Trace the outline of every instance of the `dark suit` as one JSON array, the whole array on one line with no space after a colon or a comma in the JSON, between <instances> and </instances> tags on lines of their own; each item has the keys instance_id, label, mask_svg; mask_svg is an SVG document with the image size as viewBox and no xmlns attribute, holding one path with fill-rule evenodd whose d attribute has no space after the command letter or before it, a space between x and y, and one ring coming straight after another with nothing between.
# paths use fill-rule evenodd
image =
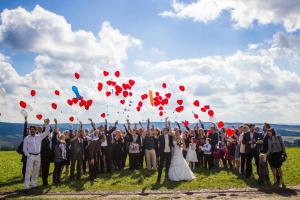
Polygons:
<instances>
[{"instance_id":1,"label":"dark suit","mask_svg":"<svg viewBox=\"0 0 300 200\"><path fill-rule=\"evenodd\" d=\"M165 176L168 180L168 173L171 161L171 151L173 147L173 137L169 135L168 136L170 152L164 152L165 148L165 137L164 135L160 135L158 139L159 147L158 152L160 157L160 161L158 169L158 174L157 181L160 181L163 167L164 167L164 163L166 162Z\"/></svg>"},{"instance_id":2,"label":"dark suit","mask_svg":"<svg viewBox=\"0 0 300 200\"><path fill-rule=\"evenodd\" d=\"M256 144L255 147L251 147L251 144L248 143L251 141L251 137L250 132L247 132L246 134L245 132L243 138L242 143L245 144L246 165L246 177L250 177L252 174L252 159L255 158L256 168L257 168L257 172L258 174L259 160L259 148ZM254 131L252 140L253 140L256 142L259 138L259 134L255 132Z\"/></svg>"},{"instance_id":3,"label":"dark suit","mask_svg":"<svg viewBox=\"0 0 300 200\"><path fill-rule=\"evenodd\" d=\"M76 163L77 172L76 176L79 180L81 176L81 171L83 156L84 151L83 142L82 138L81 137L79 142L79 138L76 138L75 140L71 142L71 146L70 150L71 154L71 160L70 175L70 179L74 179L74 175L75 165Z\"/></svg>"},{"instance_id":4,"label":"dark suit","mask_svg":"<svg viewBox=\"0 0 300 200\"><path fill-rule=\"evenodd\" d=\"M104 147L104 146L101 147L101 151L102 153L100 159L100 165L101 171L103 174L104 170L104 162L107 164L106 165L108 174L109 173L111 173L112 167L112 133L116 130L116 126L109 130L107 130L107 125L105 125L105 130L103 134L107 142L107 146ZM104 160L104 156L105 157L105 161Z\"/></svg>"},{"instance_id":5,"label":"dark suit","mask_svg":"<svg viewBox=\"0 0 300 200\"><path fill-rule=\"evenodd\" d=\"M87 147L87 152L89 167L89 176L91 181L95 181L94 180L96 177L97 170L96 165L97 155L99 151L100 153L100 141L98 140L92 140Z\"/></svg>"},{"instance_id":6,"label":"dark suit","mask_svg":"<svg viewBox=\"0 0 300 200\"><path fill-rule=\"evenodd\" d=\"M41 147L41 167L42 175L43 185L48 185L48 180L50 164L51 160L53 160L53 152L50 147L50 139L48 136L42 140ZM56 136L57 135L53 136L56 137Z\"/></svg>"}]
</instances>

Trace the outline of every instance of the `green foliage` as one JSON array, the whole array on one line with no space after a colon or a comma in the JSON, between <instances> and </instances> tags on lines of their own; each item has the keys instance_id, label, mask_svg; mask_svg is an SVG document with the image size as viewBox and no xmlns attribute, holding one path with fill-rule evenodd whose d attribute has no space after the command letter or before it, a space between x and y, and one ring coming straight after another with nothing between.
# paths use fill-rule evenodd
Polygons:
<instances>
[{"instance_id":1,"label":"green foliage","mask_svg":"<svg viewBox=\"0 0 300 200\"><path fill-rule=\"evenodd\" d=\"M63 182L59 185L46 187L42 187L43 192L56 192L87 191L131 191L154 190L186 190L209 189L221 189L251 187L257 187L256 183L257 175L255 178L246 179L231 170L212 170L212 171L201 169L196 170L195 174L197 178L191 182L163 182L160 184L156 184L157 173L153 171L148 171L145 169L132 172L127 169L121 172L115 172L112 174L103 174L98 176L98 177L93 184L89 180L88 174L83 176L81 180L77 180L72 182ZM23 185L21 173L22 164L20 161L20 156L15 152L0 152L0 192L5 192L23 189ZM300 185L300 148L287 148L288 160L283 165L283 171L286 185ZM52 183L52 173L49 177L49 183ZM53 170L53 164L51 164L51 173ZM271 182L273 177L270 170ZM39 178L39 185L41 185L41 178Z\"/></svg>"}]
</instances>

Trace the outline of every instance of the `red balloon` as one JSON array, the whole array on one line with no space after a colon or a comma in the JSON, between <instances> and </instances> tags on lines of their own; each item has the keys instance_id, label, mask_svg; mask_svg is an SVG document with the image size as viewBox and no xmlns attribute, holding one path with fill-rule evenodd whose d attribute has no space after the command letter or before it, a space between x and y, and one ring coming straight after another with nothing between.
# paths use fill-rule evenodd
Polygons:
<instances>
[{"instance_id":1,"label":"red balloon","mask_svg":"<svg viewBox=\"0 0 300 200\"><path fill-rule=\"evenodd\" d=\"M72 115L70 118L69 116L69 121L73 122L74 121L74 117Z\"/></svg>"},{"instance_id":2,"label":"red balloon","mask_svg":"<svg viewBox=\"0 0 300 200\"><path fill-rule=\"evenodd\" d=\"M132 86L135 84L135 81L131 79L129 81L129 85Z\"/></svg>"},{"instance_id":3,"label":"red balloon","mask_svg":"<svg viewBox=\"0 0 300 200\"><path fill-rule=\"evenodd\" d=\"M180 91L184 92L185 91L185 87L181 85L180 84L179 89Z\"/></svg>"},{"instance_id":4,"label":"red balloon","mask_svg":"<svg viewBox=\"0 0 300 200\"><path fill-rule=\"evenodd\" d=\"M121 93L123 89L121 86L117 85L115 87L116 93Z\"/></svg>"},{"instance_id":5,"label":"red balloon","mask_svg":"<svg viewBox=\"0 0 300 200\"><path fill-rule=\"evenodd\" d=\"M159 109L161 111L164 109L163 106L160 106Z\"/></svg>"},{"instance_id":6,"label":"red balloon","mask_svg":"<svg viewBox=\"0 0 300 200\"><path fill-rule=\"evenodd\" d=\"M98 84L98 91L101 92L103 88L103 85L100 81Z\"/></svg>"},{"instance_id":7,"label":"red balloon","mask_svg":"<svg viewBox=\"0 0 300 200\"><path fill-rule=\"evenodd\" d=\"M133 94L132 92L129 92L129 93L130 98Z\"/></svg>"},{"instance_id":8,"label":"red balloon","mask_svg":"<svg viewBox=\"0 0 300 200\"><path fill-rule=\"evenodd\" d=\"M163 116L163 111L160 111L159 114L159 116Z\"/></svg>"},{"instance_id":9,"label":"red balloon","mask_svg":"<svg viewBox=\"0 0 300 200\"><path fill-rule=\"evenodd\" d=\"M217 125L218 125L218 129L219 127L220 129L224 127L224 122L223 121L219 121Z\"/></svg>"},{"instance_id":10,"label":"red balloon","mask_svg":"<svg viewBox=\"0 0 300 200\"><path fill-rule=\"evenodd\" d=\"M194 118L197 119L199 118L198 114L194 114Z\"/></svg>"},{"instance_id":11,"label":"red balloon","mask_svg":"<svg viewBox=\"0 0 300 200\"><path fill-rule=\"evenodd\" d=\"M177 100L178 105L182 105L183 101L184 100Z\"/></svg>"},{"instance_id":12,"label":"red balloon","mask_svg":"<svg viewBox=\"0 0 300 200\"><path fill-rule=\"evenodd\" d=\"M155 92L155 96L159 97L160 96L159 92Z\"/></svg>"},{"instance_id":13,"label":"red balloon","mask_svg":"<svg viewBox=\"0 0 300 200\"><path fill-rule=\"evenodd\" d=\"M166 98L162 100L161 104L163 105L167 105L168 103L168 98Z\"/></svg>"},{"instance_id":14,"label":"red balloon","mask_svg":"<svg viewBox=\"0 0 300 200\"><path fill-rule=\"evenodd\" d=\"M162 83L162 87L165 88L167 87L167 84L166 83Z\"/></svg>"},{"instance_id":15,"label":"red balloon","mask_svg":"<svg viewBox=\"0 0 300 200\"><path fill-rule=\"evenodd\" d=\"M41 120L43 116L41 114L37 114L36 117L38 120Z\"/></svg>"},{"instance_id":16,"label":"red balloon","mask_svg":"<svg viewBox=\"0 0 300 200\"><path fill-rule=\"evenodd\" d=\"M120 75L120 71L115 71L114 75L115 75L118 79Z\"/></svg>"},{"instance_id":17,"label":"red balloon","mask_svg":"<svg viewBox=\"0 0 300 200\"><path fill-rule=\"evenodd\" d=\"M60 94L59 90L56 90L54 91L55 95L59 96Z\"/></svg>"},{"instance_id":18,"label":"red balloon","mask_svg":"<svg viewBox=\"0 0 300 200\"><path fill-rule=\"evenodd\" d=\"M105 112L104 114L103 112L100 116L103 118L107 117L106 116Z\"/></svg>"},{"instance_id":19,"label":"red balloon","mask_svg":"<svg viewBox=\"0 0 300 200\"><path fill-rule=\"evenodd\" d=\"M20 107L21 107L25 109L27 105L25 101L20 101L19 103Z\"/></svg>"},{"instance_id":20,"label":"red balloon","mask_svg":"<svg viewBox=\"0 0 300 200\"><path fill-rule=\"evenodd\" d=\"M183 123L185 127L186 125L186 128L189 124L189 123L186 119Z\"/></svg>"},{"instance_id":21,"label":"red balloon","mask_svg":"<svg viewBox=\"0 0 300 200\"><path fill-rule=\"evenodd\" d=\"M125 104L125 100L123 99L121 100L120 101L121 104Z\"/></svg>"},{"instance_id":22,"label":"red balloon","mask_svg":"<svg viewBox=\"0 0 300 200\"><path fill-rule=\"evenodd\" d=\"M74 75L75 78L78 79L80 78L80 75L77 71Z\"/></svg>"},{"instance_id":23,"label":"red balloon","mask_svg":"<svg viewBox=\"0 0 300 200\"><path fill-rule=\"evenodd\" d=\"M109 75L109 72L105 71L103 71L103 74L105 77Z\"/></svg>"},{"instance_id":24,"label":"red balloon","mask_svg":"<svg viewBox=\"0 0 300 200\"><path fill-rule=\"evenodd\" d=\"M166 98L169 98L167 99L171 98L171 93L167 93L165 94Z\"/></svg>"},{"instance_id":25,"label":"red balloon","mask_svg":"<svg viewBox=\"0 0 300 200\"><path fill-rule=\"evenodd\" d=\"M139 113L141 108L140 107L136 107L136 109Z\"/></svg>"},{"instance_id":26,"label":"red balloon","mask_svg":"<svg viewBox=\"0 0 300 200\"><path fill-rule=\"evenodd\" d=\"M56 103L52 103L51 105L54 110L58 109L57 108L57 104Z\"/></svg>"},{"instance_id":27,"label":"red balloon","mask_svg":"<svg viewBox=\"0 0 300 200\"><path fill-rule=\"evenodd\" d=\"M210 109L210 106L209 105L205 105L204 108L208 110Z\"/></svg>"},{"instance_id":28,"label":"red balloon","mask_svg":"<svg viewBox=\"0 0 300 200\"><path fill-rule=\"evenodd\" d=\"M111 92L109 91L108 92L107 90L106 95L108 98L111 94Z\"/></svg>"},{"instance_id":29,"label":"red balloon","mask_svg":"<svg viewBox=\"0 0 300 200\"><path fill-rule=\"evenodd\" d=\"M208 113L209 116L212 117L214 116L214 111L213 110L209 110Z\"/></svg>"},{"instance_id":30,"label":"red balloon","mask_svg":"<svg viewBox=\"0 0 300 200\"><path fill-rule=\"evenodd\" d=\"M138 103L138 107L142 107L143 104L142 101L139 101Z\"/></svg>"},{"instance_id":31,"label":"red balloon","mask_svg":"<svg viewBox=\"0 0 300 200\"><path fill-rule=\"evenodd\" d=\"M208 133L209 135L213 133L212 132L209 128L207 131L207 135Z\"/></svg>"},{"instance_id":32,"label":"red balloon","mask_svg":"<svg viewBox=\"0 0 300 200\"><path fill-rule=\"evenodd\" d=\"M73 101L70 99L68 99L67 102L71 107L73 105Z\"/></svg>"},{"instance_id":33,"label":"red balloon","mask_svg":"<svg viewBox=\"0 0 300 200\"><path fill-rule=\"evenodd\" d=\"M206 112L206 111L205 107L202 107L201 110L202 112Z\"/></svg>"},{"instance_id":34,"label":"red balloon","mask_svg":"<svg viewBox=\"0 0 300 200\"><path fill-rule=\"evenodd\" d=\"M193 102L194 106L199 107L200 105L199 100L196 100Z\"/></svg>"},{"instance_id":35,"label":"red balloon","mask_svg":"<svg viewBox=\"0 0 300 200\"><path fill-rule=\"evenodd\" d=\"M89 105L85 105L85 110L89 110L90 105L89 107Z\"/></svg>"},{"instance_id":36,"label":"red balloon","mask_svg":"<svg viewBox=\"0 0 300 200\"><path fill-rule=\"evenodd\" d=\"M75 105L78 101L78 98L75 98L75 96L72 100Z\"/></svg>"},{"instance_id":37,"label":"red balloon","mask_svg":"<svg viewBox=\"0 0 300 200\"><path fill-rule=\"evenodd\" d=\"M88 107L92 105L93 101L94 100L90 99L86 101L86 104Z\"/></svg>"},{"instance_id":38,"label":"red balloon","mask_svg":"<svg viewBox=\"0 0 300 200\"><path fill-rule=\"evenodd\" d=\"M177 111L175 112L180 112L184 110L184 107L182 106L178 106L175 110Z\"/></svg>"},{"instance_id":39,"label":"red balloon","mask_svg":"<svg viewBox=\"0 0 300 200\"><path fill-rule=\"evenodd\" d=\"M129 94L128 91L123 91L123 96L126 98L128 95Z\"/></svg>"},{"instance_id":40,"label":"red balloon","mask_svg":"<svg viewBox=\"0 0 300 200\"><path fill-rule=\"evenodd\" d=\"M36 94L36 91L35 90L31 90L31 95L33 98Z\"/></svg>"},{"instance_id":41,"label":"red balloon","mask_svg":"<svg viewBox=\"0 0 300 200\"><path fill-rule=\"evenodd\" d=\"M232 137L234 135L235 131L235 130L231 128L227 128L226 131L226 135L227 133L228 137Z\"/></svg>"}]
</instances>

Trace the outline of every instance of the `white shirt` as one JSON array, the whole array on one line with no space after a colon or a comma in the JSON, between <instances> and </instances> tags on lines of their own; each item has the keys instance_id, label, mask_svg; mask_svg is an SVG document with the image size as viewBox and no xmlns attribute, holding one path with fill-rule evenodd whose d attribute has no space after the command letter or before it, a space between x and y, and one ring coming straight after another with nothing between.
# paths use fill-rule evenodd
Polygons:
<instances>
[{"instance_id":1,"label":"white shirt","mask_svg":"<svg viewBox=\"0 0 300 200\"><path fill-rule=\"evenodd\" d=\"M47 125L44 132L34 136L29 135L25 137L23 145L23 151L26 157L30 156L30 154L39 154L41 150L41 143L44 138L47 137L50 132L50 127L51 126Z\"/></svg>"},{"instance_id":2,"label":"white shirt","mask_svg":"<svg viewBox=\"0 0 300 200\"><path fill-rule=\"evenodd\" d=\"M240 148L240 153L245 153L245 144L242 143L243 138L243 134L240 134L239 138Z\"/></svg>"},{"instance_id":3,"label":"white shirt","mask_svg":"<svg viewBox=\"0 0 300 200\"><path fill-rule=\"evenodd\" d=\"M254 134L254 132L250 132L250 139L253 140ZM255 148L256 144L251 144L251 148Z\"/></svg>"},{"instance_id":4,"label":"white shirt","mask_svg":"<svg viewBox=\"0 0 300 200\"><path fill-rule=\"evenodd\" d=\"M169 135L166 135L165 133L164 137L165 141L165 145L164 152L168 153L171 152L169 144Z\"/></svg>"},{"instance_id":5,"label":"white shirt","mask_svg":"<svg viewBox=\"0 0 300 200\"><path fill-rule=\"evenodd\" d=\"M207 143L209 144L204 144L203 148L202 149L204 152L204 154L209 155L211 155L211 144Z\"/></svg>"}]
</instances>

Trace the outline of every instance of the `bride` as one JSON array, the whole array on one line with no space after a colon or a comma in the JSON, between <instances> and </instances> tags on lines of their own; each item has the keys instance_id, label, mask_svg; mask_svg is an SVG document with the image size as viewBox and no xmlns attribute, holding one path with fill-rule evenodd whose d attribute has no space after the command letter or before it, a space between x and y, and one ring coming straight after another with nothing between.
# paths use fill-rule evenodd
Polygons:
<instances>
[{"instance_id":1,"label":"bride","mask_svg":"<svg viewBox=\"0 0 300 200\"><path fill-rule=\"evenodd\" d=\"M169 170L169 179L172 181L180 181L185 180L190 181L194 179L195 179L195 177L189 166L187 162L184 158L182 153L182 149L181 146L183 145L183 141L181 137L180 138L180 133L177 129L175 132L175 135L173 141L174 147L172 152L172 156L171 163Z\"/></svg>"}]
</instances>

